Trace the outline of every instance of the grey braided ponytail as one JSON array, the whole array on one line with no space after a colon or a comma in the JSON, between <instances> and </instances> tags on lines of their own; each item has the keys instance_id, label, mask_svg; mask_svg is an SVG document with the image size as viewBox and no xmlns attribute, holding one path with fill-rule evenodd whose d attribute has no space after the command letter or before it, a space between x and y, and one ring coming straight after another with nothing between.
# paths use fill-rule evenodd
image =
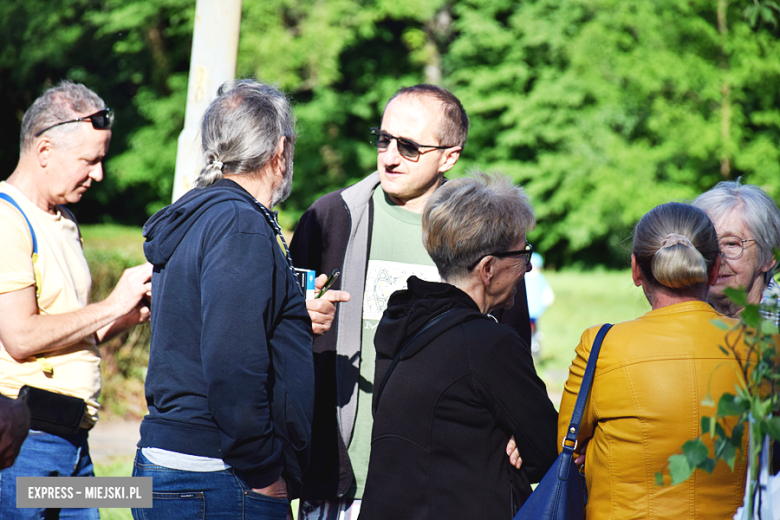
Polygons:
<instances>
[{"instance_id":1,"label":"grey braided ponytail","mask_svg":"<svg viewBox=\"0 0 780 520\"><path fill-rule=\"evenodd\" d=\"M290 176L292 172L292 159L295 137L295 119L289 99L275 87L252 79L228 81L220 87L217 98L210 105L203 117L201 126L202 146L204 153L205 164L196 180L196 187L201 188L208 186L222 178L224 174L253 174L262 170L273 158L280 139L286 136L285 153Z\"/></svg>"}]
</instances>

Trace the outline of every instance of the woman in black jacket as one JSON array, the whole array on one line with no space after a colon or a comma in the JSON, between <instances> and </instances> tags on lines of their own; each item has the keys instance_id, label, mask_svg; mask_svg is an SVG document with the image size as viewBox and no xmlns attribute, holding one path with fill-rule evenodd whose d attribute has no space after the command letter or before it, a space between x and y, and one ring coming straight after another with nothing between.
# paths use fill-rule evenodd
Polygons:
<instances>
[{"instance_id":1,"label":"woman in black jacket","mask_svg":"<svg viewBox=\"0 0 780 520\"><path fill-rule=\"evenodd\" d=\"M536 374L530 350L515 331L496 322L490 312L513 305L516 284L530 268L531 247L526 240L526 231L534 225L533 212L525 193L503 176L478 173L472 177L449 181L432 196L423 212L423 241L444 282L432 283L410 277L407 289L393 294L377 330L375 344L377 352L374 403L375 414L369 470L360 519L510 519L531 492L530 482L538 482L556 458L556 412L541 381ZM522 459L522 470L514 468L507 453L513 436Z\"/></svg>"}]
</instances>

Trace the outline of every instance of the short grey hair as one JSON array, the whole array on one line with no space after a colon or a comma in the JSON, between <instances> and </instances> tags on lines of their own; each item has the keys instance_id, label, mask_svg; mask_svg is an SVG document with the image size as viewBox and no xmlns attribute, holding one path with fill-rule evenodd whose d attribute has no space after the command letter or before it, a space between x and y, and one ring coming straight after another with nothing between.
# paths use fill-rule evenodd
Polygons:
<instances>
[{"instance_id":1,"label":"short grey hair","mask_svg":"<svg viewBox=\"0 0 780 520\"><path fill-rule=\"evenodd\" d=\"M474 171L467 177L449 180L430 197L424 209L422 219L422 234L424 246L436 265L442 279L450 281L466 278L469 274L469 266L487 254L510 250L520 236L524 234L535 225L535 216L528 197L522 188L514 185L508 176L498 173L487 174L480 171Z\"/></svg>"},{"instance_id":2,"label":"short grey hair","mask_svg":"<svg viewBox=\"0 0 780 520\"><path fill-rule=\"evenodd\" d=\"M236 174L252 174L260 171L274 158L280 138L286 137L284 156L287 165L286 178L291 178L295 136L295 118L289 98L274 86L251 79L227 81L218 89L218 97L210 104L203 117L201 127L202 147L206 164L196 180L196 188L207 187L223 177L223 173Z\"/></svg>"},{"instance_id":3,"label":"short grey hair","mask_svg":"<svg viewBox=\"0 0 780 520\"><path fill-rule=\"evenodd\" d=\"M26 112L23 118L20 136L20 151L31 149L36 139L35 134L49 126L102 110L106 108L105 102L95 92L83 85L68 80L64 80L56 86L47 89L33 104ZM75 133L80 127L75 124L56 126L46 132L54 144L67 149L74 144L69 134Z\"/></svg>"},{"instance_id":4,"label":"short grey hair","mask_svg":"<svg viewBox=\"0 0 780 520\"><path fill-rule=\"evenodd\" d=\"M458 98L448 90L438 86L429 84L420 84L399 89L390 99L385 106L385 111L392 101L402 96L415 96L419 99L433 98L441 103L440 123L437 129L438 145L452 147L458 146L465 147L469 129L469 120L465 110Z\"/></svg>"},{"instance_id":5,"label":"short grey hair","mask_svg":"<svg viewBox=\"0 0 780 520\"><path fill-rule=\"evenodd\" d=\"M700 195L693 201L693 205L705 211L713 221L717 222L737 209L742 220L756 241L759 249L759 259L762 265L771 261L773 257L773 248L780 248L780 211L772 198L756 185L742 184L738 178L736 181L723 181L708 191Z\"/></svg>"},{"instance_id":6,"label":"short grey hair","mask_svg":"<svg viewBox=\"0 0 780 520\"><path fill-rule=\"evenodd\" d=\"M652 286L660 285L683 292L706 286L709 272L720 253L719 245L713 224L704 211L691 205L671 202L658 206L644 215L635 228L633 242L633 254L644 279Z\"/></svg>"}]
</instances>

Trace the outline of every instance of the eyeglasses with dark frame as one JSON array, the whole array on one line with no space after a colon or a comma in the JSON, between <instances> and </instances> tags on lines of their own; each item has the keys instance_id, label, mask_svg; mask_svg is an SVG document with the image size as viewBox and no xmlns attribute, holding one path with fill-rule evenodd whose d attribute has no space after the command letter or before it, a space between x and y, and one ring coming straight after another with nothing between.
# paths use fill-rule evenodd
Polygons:
<instances>
[{"instance_id":1,"label":"eyeglasses with dark frame","mask_svg":"<svg viewBox=\"0 0 780 520\"><path fill-rule=\"evenodd\" d=\"M420 148L443 149L452 148L452 146L424 145L405 138L393 136L377 127L370 128L370 141L379 151L384 151L389 147L391 140L396 140L399 153L404 157L413 160L417 159L422 154L427 153L433 150L420 151Z\"/></svg>"},{"instance_id":2,"label":"eyeglasses with dark frame","mask_svg":"<svg viewBox=\"0 0 780 520\"><path fill-rule=\"evenodd\" d=\"M60 122L45 128L42 130L34 134L34 137L38 137L47 131L55 127L66 124L77 122L82 122L89 121L95 130L103 130L111 128L114 118L113 112L110 108L106 108L95 113L81 118Z\"/></svg>"},{"instance_id":3,"label":"eyeglasses with dark frame","mask_svg":"<svg viewBox=\"0 0 780 520\"><path fill-rule=\"evenodd\" d=\"M743 256L746 242L757 241L754 239L742 239L736 236L731 235L720 237L718 241L721 253L722 256L730 260L738 260Z\"/></svg>"},{"instance_id":4,"label":"eyeglasses with dark frame","mask_svg":"<svg viewBox=\"0 0 780 520\"><path fill-rule=\"evenodd\" d=\"M527 244L523 250L519 250L502 252L495 252L483 255L476 261L467 267L469 271L473 270L481 260L488 256L492 256L498 258L508 257L512 256L525 255L526 268L531 262L531 257L533 253L533 248L531 244Z\"/></svg>"}]
</instances>

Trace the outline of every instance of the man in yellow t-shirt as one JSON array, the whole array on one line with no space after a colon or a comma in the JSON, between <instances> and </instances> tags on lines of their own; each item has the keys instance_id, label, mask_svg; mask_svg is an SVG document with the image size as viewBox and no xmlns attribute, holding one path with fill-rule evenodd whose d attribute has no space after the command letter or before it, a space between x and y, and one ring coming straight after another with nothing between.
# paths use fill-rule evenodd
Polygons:
<instances>
[{"instance_id":1,"label":"man in yellow t-shirt","mask_svg":"<svg viewBox=\"0 0 780 520\"><path fill-rule=\"evenodd\" d=\"M15 398L26 384L27 403L33 413L32 425L14 466L0 472L0 518L40 518L42 511L16 508L16 476L93 476L87 441L87 432L97 421L98 398L101 386L98 343L149 319L150 313L143 298L151 293L151 265L145 264L126 270L110 296L100 303L89 303L91 276L82 250L78 226L65 204L78 202L89 187L103 178L102 161L109 147L113 115L100 97L83 85L65 82L46 91L27 111L22 122L20 159L12 175L0 185L0 242L3 246L0 267L0 394ZM98 518L97 509L69 510L72 518Z\"/></svg>"}]
</instances>

